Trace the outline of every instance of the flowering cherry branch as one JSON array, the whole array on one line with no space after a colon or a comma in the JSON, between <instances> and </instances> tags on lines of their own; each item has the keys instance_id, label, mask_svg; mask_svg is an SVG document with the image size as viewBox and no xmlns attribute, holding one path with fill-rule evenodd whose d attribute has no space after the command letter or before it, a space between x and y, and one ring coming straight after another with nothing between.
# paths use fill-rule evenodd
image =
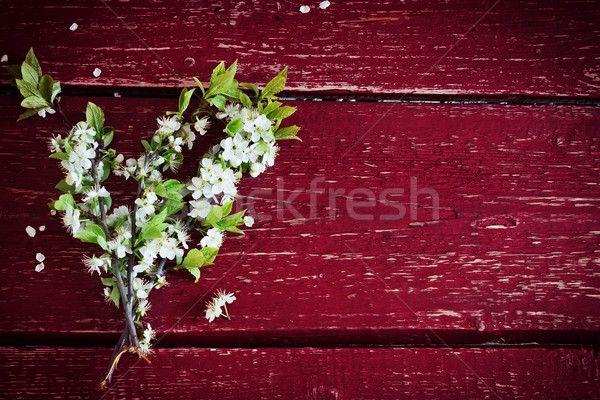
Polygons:
<instances>
[{"instance_id":1,"label":"flowering cherry branch","mask_svg":"<svg viewBox=\"0 0 600 400\"><path fill-rule=\"evenodd\" d=\"M279 149L276 141L286 139L297 139L298 126L280 127L282 120L293 114L295 109L278 102L276 95L284 89L288 68L282 71L262 89L250 83L240 83L235 79L237 61L228 68L222 62L213 71L207 89L195 78L198 88L181 90L178 111L169 111L157 119L158 129L146 140L141 141L144 151L139 157L126 160L110 146L116 131L105 124L104 112L92 102L87 104L85 120L72 125L60 107L60 83L43 74L36 56L31 49L21 66L7 66L14 82L24 98L21 104L26 109L19 120L38 114L42 117L58 113L70 130L66 136L58 135L50 139L50 157L59 160L65 177L56 187L64 193L50 204L52 212L60 212L65 226L74 237L82 241L98 245L103 254L84 257L83 261L90 273L100 275L106 300L118 308L122 305L126 324L113 352L102 387L110 381L120 357L129 350L146 359L155 333L151 326L140 321L147 313L150 307L148 296L151 291L166 284L165 271L186 269L199 281L201 268L213 264L227 232L244 234L240 226L252 226L254 220L243 211L232 213L238 183L246 172L254 178L273 165ZM192 148L197 135L205 135L212 117L223 122L225 137L201 158L196 177L188 181L163 178L165 170L177 171L182 164L184 147ZM132 209L124 204L114 208L111 194L103 184L110 174L137 181L137 194ZM211 322L220 316L230 319L227 305L236 299L233 294L219 290L214 298L207 303L206 318ZM190 249L188 244L194 231L201 235L199 247ZM180 220L176 217L187 204L189 210ZM200 101L188 111L195 92ZM247 89L252 97L240 89Z\"/></svg>"}]
</instances>

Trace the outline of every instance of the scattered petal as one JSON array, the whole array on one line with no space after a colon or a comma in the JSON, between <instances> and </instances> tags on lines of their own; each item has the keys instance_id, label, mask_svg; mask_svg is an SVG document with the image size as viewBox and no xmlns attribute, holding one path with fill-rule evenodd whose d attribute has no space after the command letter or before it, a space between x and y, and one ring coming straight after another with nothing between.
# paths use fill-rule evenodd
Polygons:
<instances>
[{"instance_id":1,"label":"scattered petal","mask_svg":"<svg viewBox=\"0 0 600 400\"><path fill-rule=\"evenodd\" d=\"M0 60L0 62L7 62L8 60L8 55L6 54L4 54Z\"/></svg>"},{"instance_id":2,"label":"scattered petal","mask_svg":"<svg viewBox=\"0 0 600 400\"><path fill-rule=\"evenodd\" d=\"M45 231L45 227L46 229L45 225L43 225L41 226L37 229L41 232Z\"/></svg>"},{"instance_id":3,"label":"scattered petal","mask_svg":"<svg viewBox=\"0 0 600 400\"><path fill-rule=\"evenodd\" d=\"M255 221L253 217L251 216L246 216L243 218L245 226L250 227L252 227Z\"/></svg>"},{"instance_id":4,"label":"scattered petal","mask_svg":"<svg viewBox=\"0 0 600 400\"><path fill-rule=\"evenodd\" d=\"M36 231L35 228L31 227L32 226L27 226L26 229L27 234L31 237L34 237L36 235Z\"/></svg>"},{"instance_id":5,"label":"scattered petal","mask_svg":"<svg viewBox=\"0 0 600 400\"><path fill-rule=\"evenodd\" d=\"M78 26L78 24L77 23L73 23L70 27L69 29L72 31L73 31L77 30Z\"/></svg>"},{"instance_id":6,"label":"scattered petal","mask_svg":"<svg viewBox=\"0 0 600 400\"><path fill-rule=\"evenodd\" d=\"M41 263L42 262L45 260L45 256L41 253L38 252L36 255L36 260Z\"/></svg>"},{"instance_id":7,"label":"scattered petal","mask_svg":"<svg viewBox=\"0 0 600 400\"><path fill-rule=\"evenodd\" d=\"M305 5L300 7L299 11L304 14L308 13L310 11L310 7Z\"/></svg>"},{"instance_id":8,"label":"scattered petal","mask_svg":"<svg viewBox=\"0 0 600 400\"><path fill-rule=\"evenodd\" d=\"M101 69L97 68L95 68L93 72L93 74L95 77L99 77L100 76L102 72Z\"/></svg>"},{"instance_id":9,"label":"scattered petal","mask_svg":"<svg viewBox=\"0 0 600 400\"><path fill-rule=\"evenodd\" d=\"M40 263L35 267L35 271L37 272L41 272L45 267L44 263L42 262Z\"/></svg>"},{"instance_id":10,"label":"scattered petal","mask_svg":"<svg viewBox=\"0 0 600 400\"><path fill-rule=\"evenodd\" d=\"M52 209L51 211L50 209L50 215L52 216L56 215L56 210Z\"/></svg>"},{"instance_id":11,"label":"scattered petal","mask_svg":"<svg viewBox=\"0 0 600 400\"><path fill-rule=\"evenodd\" d=\"M118 92L114 92L114 97L116 98L120 98L121 96L122 95Z\"/></svg>"},{"instance_id":12,"label":"scattered petal","mask_svg":"<svg viewBox=\"0 0 600 400\"><path fill-rule=\"evenodd\" d=\"M322 1L319 5L319 6L321 9L325 9L329 7L332 4L329 1L325 0L326 1Z\"/></svg>"}]
</instances>

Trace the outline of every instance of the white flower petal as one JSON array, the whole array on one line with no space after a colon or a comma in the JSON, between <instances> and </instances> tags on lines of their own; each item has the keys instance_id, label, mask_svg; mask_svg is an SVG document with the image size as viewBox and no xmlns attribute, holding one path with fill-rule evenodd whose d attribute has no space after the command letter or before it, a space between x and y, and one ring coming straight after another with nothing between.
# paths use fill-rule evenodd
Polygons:
<instances>
[{"instance_id":1,"label":"white flower petal","mask_svg":"<svg viewBox=\"0 0 600 400\"><path fill-rule=\"evenodd\" d=\"M310 11L310 7L305 5L300 7L299 11L304 14L308 13Z\"/></svg>"},{"instance_id":2,"label":"white flower petal","mask_svg":"<svg viewBox=\"0 0 600 400\"><path fill-rule=\"evenodd\" d=\"M8 55L6 54L4 54L0 60L0 62L7 62L8 60Z\"/></svg>"},{"instance_id":3,"label":"white flower petal","mask_svg":"<svg viewBox=\"0 0 600 400\"><path fill-rule=\"evenodd\" d=\"M41 272L45 267L44 263L42 262L40 263L35 267L35 271L37 272Z\"/></svg>"},{"instance_id":4,"label":"white flower petal","mask_svg":"<svg viewBox=\"0 0 600 400\"><path fill-rule=\"evenodd\" d=\"M42 262L45 260L45 256L41 253L38 252L36 255L36 260L41 263Z\"/></svg>"},{"instance_id":5,"label":"white flower petal","mask_svg":"<svg viewBox=\"0 0 600 400\"><path fill-rule=\"evenodd\" d=\"M25 230L30 237L34 237L36 235L36 231L35 228L31 227L32 226L27 226Z\"/></svg>"},{"instance_id":6,"label":"white flower petal","mask_svg":"<svg viewBox=\"0 0 600 400\"><path fill-rule=\"evenodd\" d=\"M77 23L73 23L69 28L70 31L74 31L77 30L78 26L78 24Z\"/></svg>"},{"instance_id":7,"label":"white flower petal","mask_svg":"<svg viewBox=\"0 0 600 400\"><path fill-rule=\"evenodd\" d=\"M100 68L95 68L93 72L94 77L98 77L100 76L102 72Z\"/></svg>"},{"instance_id":8,"label":"white flower petal","mask_svg":"<svg viewBox=\"0 0 600 400\"><path fill-rule=\"evenodd\" d=\"M45 231L45 227L46 229L45 225L42 225L37 229L41 232Z\"/></svg>"},{"instance_id":9,"label":"white flower petal","mask_svg":"<svg viewBox=\"0 0 600 400\"><path fill-rule=\"evenodd\" d=\"M329 7L332 4L329 1L325 0L326 1L322 1L319 5L319 6L321 9L325 9Z\"/></svg>"}]
</instances>

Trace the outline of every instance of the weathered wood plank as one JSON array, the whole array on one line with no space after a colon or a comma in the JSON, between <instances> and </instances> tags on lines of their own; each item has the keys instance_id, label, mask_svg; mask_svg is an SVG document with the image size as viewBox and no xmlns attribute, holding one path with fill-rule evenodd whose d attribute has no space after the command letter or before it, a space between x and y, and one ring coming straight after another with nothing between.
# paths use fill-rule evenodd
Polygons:
<instances>
[{"instance_id":1,"label":"weathered wood plank","mask_svg":"<svg viewBox=\"0 0 600 400\"><path fill-rule=\"evenodd\" d=\"M34 46L47 70L66 84L98 86L193 86L192 74L206 80L212 68L223 59L230 63L237 58L246 80L264 82L285 65L290 65L289 89L296 91L374 93L468 94L599 97L600 10L595 0L529 1L504 0L499 2L474 0L446 1L354 1L334 2L325 10L318 9L315 2L310 13L300 14L299 3L290 1L194 2L180 0L149 4L141 0L95 2L63 1L57 4L29 0L4 3L0 21L0 53L7 54L11 62L21 60L30 46ZM97 66L103 74L97 79L91 75ZM68 29L74 21L79 27L75 32Z\"/></svg>"},{"instance_id":2,"label":"weathered wood plank","mask_svg":"<svg viewBox=\"0 0 600 400\"><path fill-rule=\"evenodd\" d=\"M248 344L427 343L440 341L437 334L450 343L513 342L594 342L599 329L600 189L598 185L600 112L597 108L557 106L531 107L464 105L422 105L370 103L301 102L292 122L301 125L304 142L284 143L275 167L259 178L242 181L241 195L258 199L250 211L260 219L245 237L229 237L215 266L205 269L201 281L194 285L185 273L173 275L170 286L152 294L154 298L148 321L174 341L220 345L241 342ZM63 129L58 120L13 122L19 113L16 96L1 96L3 133L0 142L3 177L0 184L0 269L6 283L0 291L1 333L16 340L23 334L86 334L93 331L110 342L122 324L119 312L103 303L100 281L89 277L79 260L86 247L67 237L58 221L49 217L45 205L61 175L53 160L46 159L46 137ZM117 147L131 156L138 152L137 140L155 127L154 118L177 100L94 98L106 111L107 123L117 127ZM233 320L207 324L202 307L216 286L236 292L238 299L231 307ZM435 221L431 197L422 192L416 201L410 199L411 177L417 177L418 189L433 188L439 197L439 220ZM372 204L352 210L347 205L348 199L362 200L357 190L377 198ZM218 129L194 147L191 157L199 157L210 141L217 142ZM34 273L36 251L46 253L46 271ZM47 225L46 231L31 239L25 235L25 226ZM84 109L82 98L64 98L66 109ZM386 221L384 216L399 214L390 201L406 209L406 216ZM402 194L379 201L384 189L405 190ZM134 189L130 183L112 187L116 195ZM184 173L192 173L196 163L189 161ZM374 220L358 220L356 215L372 216ZM49 307L40 307L41 298Z\"/></svg>"},{"instance_id":3,"label":"weathered wood plank","mask_svg":"<svg viewBox=\"0 0 600 400\"><path fill-rule=\"evenodd\" d=\"M408 349L404 348L288 349L209 349L189 348L159 349L152 356L152 365L136 362L131 355L123 357L119 379L104 393L97 388L98 380L104 371L103 359L109 357L109 350L104 348L23 348L1 347L0 352L3 378L0 383L1 397L25 399L51 398L140 399L200 398L213 399L263 398L282 399L454 399L458 398L481 399L551 399L564 398L595 399L600 389L600 365L597 349Z\"/></svg>"}]
</instances>

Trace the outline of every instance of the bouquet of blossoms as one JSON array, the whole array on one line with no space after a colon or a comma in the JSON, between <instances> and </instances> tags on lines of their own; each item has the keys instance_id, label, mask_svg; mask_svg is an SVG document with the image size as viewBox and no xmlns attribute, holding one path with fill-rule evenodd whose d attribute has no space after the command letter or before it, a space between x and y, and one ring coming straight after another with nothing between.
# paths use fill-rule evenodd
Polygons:
<instances>
[{"instance_id":1,"label":"bouquet of blossoms","mask_svg":"<svg viewBox=\"0 0 600 400\"><path fill-rule=\"evenodd\" d=\"M273 165L278 151L277 140L297 138L298 126L281 127L282 120L295 112L295 108L282 105L275 96L284 89L288 68L282 71L261 90L256 85L235 81L236 61L227 69L223 62L213 70L207 89L196 77L197 89L182 89L177 111L169 111L157 119L158 129L145 140L141 140L143 151L138 158L126 159L110 147L116 130L106 125L103 111L91 102L86 105L85 120L72 125L60 108L61 85L43 72L31 49L22 65L6 67L24 98L21 104L26 110L18 120L36 115L56 114L62 116L70 131L50 138L50 157L58 160L65 176L55 187L65 193L50 203L51 213L60 213L63 223L73 237L98 246L99 254L85 257L83 261L90 272L100 275L106 298L124 312L125 326L113 353L102 387L110 381L121 354L131 351L146 359L149 353L154 333L150 325L141 321L150 308L149 295L152 290L166 284L165 275L168 271L186 269L198 280L201 268L214 262L226 232L243 233L240 226L252 226L254 220L243 211L232 214L233 203L237 193L236 185L246 172L254 178ZM223 122L225 138L206 153L199 162L197 175L189 180L165 179L163 175L167 170L176 171L183 164L185 148L191 149L198 135L204 135L213 119ZM114 207L112 198L104 183L111 173L137 182L137 195L133 204ZM220 316L229 317L226 305L236 299L233 294L219 291L214 299L207 304L206 315L209 322ZM201 236L198 249L191 245L192 233Z\"/></svg>"}]
</instances>

